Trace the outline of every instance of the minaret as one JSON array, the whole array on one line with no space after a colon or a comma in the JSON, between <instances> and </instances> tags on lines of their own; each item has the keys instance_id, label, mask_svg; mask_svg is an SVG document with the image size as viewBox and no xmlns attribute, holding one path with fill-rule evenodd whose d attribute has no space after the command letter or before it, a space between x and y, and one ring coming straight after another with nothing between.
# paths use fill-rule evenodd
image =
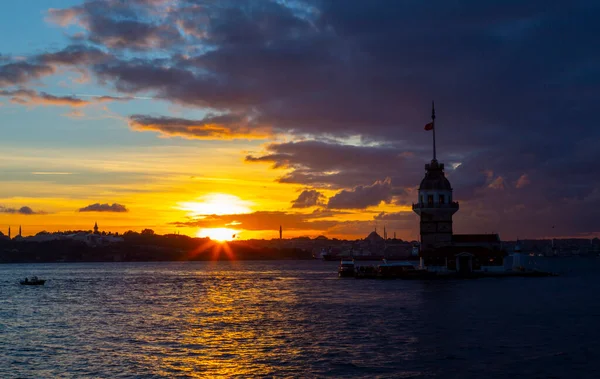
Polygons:
<instances>
[{"instance_id":1,"label":"minaret","mask_svg":"<svg viewBox=\"0 0 600 379\"><path fill-rule=\"evenodd\" d=\"M383 231L384 237L383 236L384 240L387 240L387 234L386 229L384 224L384 233Z\"/></svg>"},{"instance_id":2,"label":"minaret","mask_svg":"<svg viewBox=\"0 0 600 379\"><path fill-rule=\"evenodd\" d=\"M19 232L18 236L21 237L22 237L22 233L21 224L19 227Z\"/></svg>"},{"instance_id":3,"label":"minaret","mask_svg":"<svg viewBox=\"0 0 600 379\"><path fill-rule=\"evenodd\" d=\"M98 234L98 227L97 222L95 222L94 229L94 234Z\"/></svg>"},{"instance_id":4,"label":"minaret","mask_svg":"<svg viewBox=\"0 0 600 379\"><path fill-rule=\"evenodd\" d=\"M435 138L435 111L432 103L432 122L426 125L426 130L434 130L433 157L430 163L425 165L426 172L419 188L419 198L417 203L413 205L413 211L420 216L421 253L427 253L432 251L438 247L451 245L452 241L452 215L459 210L459 204L452 201L452 188L444 172L444 164L438 163L436 155Z\"/></svg>"},{"instance_id":5,"label":"minaret","mask_svg":"<svg viewBox=\"0 0 600 379\"><path fill-rule=\"evenodd\" d=\"M11 239L11 229L9 225L8 232L8 238Z\"/></svg>"},{"instance_id":6,"label":"minaret","mask_svg":"<svg viewBox=\"0 0 600 379\"><path fill-rule=\"evenodd\" d=\"M282 227L280 224L279 233L279 239L282 240Z\"/></svg>"}]
</instances>

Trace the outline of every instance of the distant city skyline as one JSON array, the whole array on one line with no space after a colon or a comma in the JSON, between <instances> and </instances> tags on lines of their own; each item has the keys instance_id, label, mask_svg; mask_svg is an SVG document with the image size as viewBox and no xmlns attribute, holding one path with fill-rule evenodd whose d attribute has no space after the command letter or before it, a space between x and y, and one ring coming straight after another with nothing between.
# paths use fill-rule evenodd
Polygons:
<instances>
[{"instance_id":1,"label":"distant city skyline","mask_svg":"<svg viewBox=\"0 0 600 379\"><path fill-rule=\"evenodd\" d=\"M198 6L167 0L51 0L43 2L26 1L0 6L0 22L0 48L0 231L23 225L23 236L69 229L89 230L97 220L101 229L119 232L149 228L161 234L177 232L192 236L233 236L237 239L278 238L281 224L284 238L303 236L355 239L364 237L377 226L404 240L418 240L420 222L412 210L424 165L432 159L431 132L423 129L431 120L431 100L436 104L437 159L442 162L461 208L452 225L456 233L498 233L502 239L592 237L600 233L600 179L593 170L600 158L594 112L598 89L597 49L592 48L600 31L596 21L600 11L593 1L531 2L526 5L435 1L420 3L381 1L313 1L225 0Z\"/></svg>"}]
</instances>

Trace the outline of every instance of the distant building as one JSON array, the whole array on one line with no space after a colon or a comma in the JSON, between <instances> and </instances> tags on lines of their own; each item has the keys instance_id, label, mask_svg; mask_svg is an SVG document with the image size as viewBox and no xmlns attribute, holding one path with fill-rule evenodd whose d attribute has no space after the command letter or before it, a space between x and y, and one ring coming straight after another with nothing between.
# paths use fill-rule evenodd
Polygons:
<instances>
[{"instance_id":1,"label":"distant building","mask_svg":"<svg viewBox=\"0 0 600 379\"><path fill-rule=\"evenodd\" d=\"M376 231L372 231L364 240L372 245L378 245L384 243L384 238L379 235Z\"/></svg>"}]
</instances>

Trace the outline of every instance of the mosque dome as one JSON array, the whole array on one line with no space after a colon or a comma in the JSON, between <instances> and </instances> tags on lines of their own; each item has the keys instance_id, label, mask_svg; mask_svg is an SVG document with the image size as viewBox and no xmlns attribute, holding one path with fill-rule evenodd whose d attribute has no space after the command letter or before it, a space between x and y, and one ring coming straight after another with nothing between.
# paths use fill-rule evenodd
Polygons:
<instances>
[{"instance_id":1,"label":"mosque dome","mask_svg":"<svg viewBox=\"0 0 600 379\"><path fill-rule=\"evenodd\" d=\"M381 237L376 231L372 231L365 239L365 240L375 243L384 241L383 237Z\"/></svg>"},{"instance_id":2,"label":"mosque dome","mask_svg":"<svg viewBox=\"0 0 600 379\"><path fill-rule=\"evenodd\" d=\"M451 192L452 188L449 181L445 176L444 171L444 165L437 162L437 160L432 160L430 164L425 165L426 170L426 174L422 181L420 185L419 190L447 190Z\"/></svg>"}]
</instances>

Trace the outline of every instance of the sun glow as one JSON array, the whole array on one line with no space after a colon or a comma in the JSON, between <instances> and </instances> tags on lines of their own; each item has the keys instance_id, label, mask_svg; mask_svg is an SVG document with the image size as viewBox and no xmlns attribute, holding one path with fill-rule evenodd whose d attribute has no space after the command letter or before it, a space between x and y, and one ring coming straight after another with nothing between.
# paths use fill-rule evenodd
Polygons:
<instances>
[{"instance_id":1,"label":"sun glow","mask_svg":"<svg viewBox=\"0 0 600 379\"><path fill-rule=\"evenodd\" d=\"M197 231L197 236L203 238L208 237L212 240L220 241L220 242L233 240L240 231L228 228L204 228Z\"/></svg>"},{"instance_id":2,"label":"sun glow","mask_svg":"<svg viewBox=\"0 0 600 379\"><path fill-rule=\"evenodd\" d=\"M212 193L199 198L200 201L184 202L179 203L179 209L188 211L190 216L194 217L210 215L238 214L251 212L251 202L243 200L234 195L218 193Z\"/></svg>"}]
</instances>

